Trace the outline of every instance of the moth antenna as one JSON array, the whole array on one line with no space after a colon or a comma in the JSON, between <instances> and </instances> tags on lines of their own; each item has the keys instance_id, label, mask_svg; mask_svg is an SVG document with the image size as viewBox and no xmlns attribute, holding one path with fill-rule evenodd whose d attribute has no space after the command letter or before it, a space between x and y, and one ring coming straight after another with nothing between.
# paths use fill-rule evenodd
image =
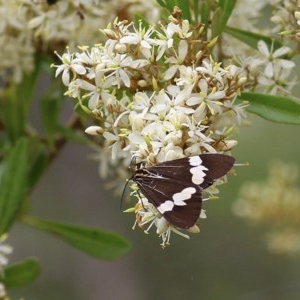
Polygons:
<instances>
[{"instance_id":1,"label":"moth antenna","mask_svg":"<svg viewBox=\"0 0 300 300\"><path fill-rule=\"evenodd\" d=\"M123 189L120 202L120 210L122 210L122 205L125 193L128 185L131 180L132 182L132 179L134 175L136 163L136 160L137 156L135 155L132 156L128 169L129 168L131 172L131 178L129 179L127 179L127 181Z\"/></svg>"},{"instance_id":2,"label":"moth antenna","mask_svg":"<svg viewBox=\"0 0 300 300\"><path fill-rule=\"evenodd\" d=\"M122 210L122 205L125 193L126 190L128 185L131 180L131 178L129 179L127 179L127 181L123 189L120 202L120 210Z\"/></svg>"}]
</instances>

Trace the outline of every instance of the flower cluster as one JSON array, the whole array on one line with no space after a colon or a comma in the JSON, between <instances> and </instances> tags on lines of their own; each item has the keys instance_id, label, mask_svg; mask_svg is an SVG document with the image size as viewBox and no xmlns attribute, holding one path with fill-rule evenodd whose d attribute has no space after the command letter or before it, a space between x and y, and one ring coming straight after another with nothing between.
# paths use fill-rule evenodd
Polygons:
<instances>
[{"instance_id":1,"label":"flower cluster","mask_svg":"<svg viewBox=\"0 0 300 300\"><path fill-rule=\"evenodd\" d=\"M270 250L275 253L292 253L300 251L300 240L299 236L300 216L300 190L297 183L298 177L298 168L292 164L287 164L277 161L270 165L268 178L266 182L253 182L245 183L241 189L239 198L233 207L235 214L247 220L252 223L259 225L265 225L271 228L267 237L267 242Z\"/></svg>"},{"instance_id":2,"label":"flower cluster","mask_svg":"<svg viewBox=\"0 0 300 300\"><path fill-rule=\"evenodd\" d=\"M97 124L86 129L87 133L100 136L102 162L105 175L110 175L111 164L122 161L127 167L133 155L146 166L166 161L207 152L212 153L229 151L236 145L236 141L231 138L232 130L236 125L240 125L245 115L243 105L235 104L235 99L245 81L241 68L231 64L223 67L220 62L215 62L210 54L216 40L206 40L203 25L192 27L187 20L181 19L180 11L177 7L168 24L161 22L156 26L146 26L141 22L137 25L117 20L101 32L108 38L105 44L98 44L90 48L82 46L80 52L73 53L67 52L60 56L62 64L56 66L56 77L61 73L63 82L68 88L66 95L76 99L83 109L93 115ZM158 234L162 236L164 245L168 244L170 231L179 231L159 216L157 210L148 208L147 200L143 198L141 203L134 207L137 217L137 222L141 226L149 222L156 225ZM110 149L111 153L110 159L102 157L108 153L104 149ZM208 191L213 194L216 190L212 188Z\"/></svg>"},{"instance_id":3,"label":"flower cluster","mask_svg":"<svg viewBox=\"0 0 300 300\"><path fill-rule=\"evenodd\" d=\"M28 73L33 70L34 66L33 52L34 52L31 41L31 35L29 30L27 30L27 9L20 6L17 0L9 1L0 0L0 47L1 51L0 70L0 80L10 80L14 82L21 82L24 73Z\"/></svg>"},{"instance_id":4,"label":"flower cluster","mask_svg":"<svg viewBox=\"0 0 300 300\"><path fill-rule=\"evenodd\" d=\"M255 55L252 48L227 34L222 40L221 47L222 52L231 59L233 57L237 64L244 68L247 79L247 87L250 91L277 95L290 95L293 88L297 82L293 72L295 64L291 59L298 51L299 47L297 44L294 50L292 45L300 42L296 35L299 35L299 25L296 21L300 18L299 9L300 1L296 0L281 1L283 0L260 1L242 0L238 1L228 22L229 26L256 33L279 40L278 36L281 35L282 46L275 47L274 43L270 48L263 40L259 41L257 45L258 53ZM258 25L261 23L262 9L268 5L272 5L272 16L270 19L272 30L265 25L262 27ZM272 23L275 23L275 28Z\"/></svg>"},{"instance_id":5,"label":"flower cluster","mask_svg":"<svg viewBox=\"0 0 300 300\"><path fill-rule=\"evenodd\" d=\"M295 64L294 62L286 58L292 50L286 46L279 47L276 51L272 46L270 50L266 43L262 40L258 42L258 48L259 52L258 55L250 57L244 61L244 67L247 73L248 83L248 88L252 87L253 91L276 95L289 95L296 82L295 78L293 79L290 78Z\"/></svg>"},{"instance_id":6,"label":"flower cluster","mask_svg":"<svg viewBox=\"0 0 300 300\"><path fill-rule=\"evenodd\" d=\"M0 79L6 82L21 82L25 74L32 72L35 67L35 54L39 52L44 52L51 56L54 50L62 50L68 45L73 48L80 44L94 43L98 42L98 28L106 25L110 18L113 18L119 15L128 18L133 18L133 11L138 12L145 16L151 20L155 20L157 17L158 10L154 0L149 0L145 2L141 0L128 0L118 1L114 0L106 1L97 0L55 1L39 0L14 0L8 1L0 0L0 47L1 51L0 72Z\"/></svg>"},{"instance_id":7,"label":"flower cluster","mask_svg":"<svg viewBox=\"0 0 300 300\"><path fill-rule=\"evenodd\" d=\"M7 256L11 254L13 250L11 246L7 244L4 244L5 241L7 237L6 235L2 235L0 239L0 299L6 300L10 300L9 299L7 296L6 288L4 284L1 281L1 277L2 279L4 275L5 276L3 267L4 268L8 263L8 259Z\"/></svg>"},{"instance_id":8,"label":"flower cluster","mask_svg":"<svg viewBox=\"0 0 300 300\"><path fill-rule=\"evenodd\" d=\"M295 12L300 9L299 8L300 2L297 0L290 0L286 1L282 0L272 0L271 3L273 9L272 14L271 21L276 25L273 29L272 31L276 33L285 32L289 32L291 33L298 29L297 25L297 21L295 18ZM290 37L294 38L293 36Z\"/></svg>"}]
</instances>

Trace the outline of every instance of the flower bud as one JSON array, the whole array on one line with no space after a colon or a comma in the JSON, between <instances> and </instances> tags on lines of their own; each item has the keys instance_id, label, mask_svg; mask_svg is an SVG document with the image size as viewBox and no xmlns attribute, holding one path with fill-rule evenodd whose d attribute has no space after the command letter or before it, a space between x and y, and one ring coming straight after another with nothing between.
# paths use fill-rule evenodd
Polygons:
<instances>
[{"instance_id":1,"label":"flower bud","mask_svg":"<svg viewBox=\"0 0 300 300\"><path fill-rule=\"evenodd\" d=\"M104 131L102 127L98 126L89 126L89 127L85 129L85 133L89 134L90 135L101 135Z\"/></svg>"}]
</instances>

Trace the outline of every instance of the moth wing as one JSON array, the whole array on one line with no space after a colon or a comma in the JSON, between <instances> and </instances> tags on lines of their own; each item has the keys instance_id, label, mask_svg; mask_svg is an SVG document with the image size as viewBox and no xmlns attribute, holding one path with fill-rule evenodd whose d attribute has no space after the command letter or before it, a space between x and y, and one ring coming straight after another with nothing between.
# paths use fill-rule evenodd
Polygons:
<instances>
[{"instance_id":1,"label":"moth wing","mask_svg":"<svg viewBox=\"0 0 300 300\"><path fill-rule=\"evenodd\" d=\"M222 154L202 154L204 155L200 155L203 165L207 168L206 175L204 179L204 181L200 186L204 189L208 187L214 183L214 181L224 176L230 171L234 164L235 160L232 156L230 156Z\"/></svg>"},{"instance_id":2,"label":"moth wing","mask_svg":"<svg viewBox=\"0 0 300 300\"><path fill-rule=\"evenodd\" d=\"M187 184L196 184L192 179L193 174L190 172L194 168L199 173L194 175L198 178L200 183L198 185L203 189L213 184L214 180L218 179L227 174L228 171L232 168L235 161L233 157L227 155L221 154L204 154L195 156L178 159L164 162L147 168L150 172L159 176L183 181Z\"/></svg>"},{"instance_id":3,"label":"moth wing","mask_svg":"<svg viewBox=\"0 0 300 300\"><path fill-rule=\"evenodd\" d=\"M193 186L183 183L182 181L165 178L157 178L145 177L142 182L140 181L136 181L142 193L158 210L170 223L177 227L187 229L195 225L200 215L202 203L201 192L201 188L198 186ZM178 205L174 199L178 199L177 198L186 199Z\"/></svg>"}]
</instances>

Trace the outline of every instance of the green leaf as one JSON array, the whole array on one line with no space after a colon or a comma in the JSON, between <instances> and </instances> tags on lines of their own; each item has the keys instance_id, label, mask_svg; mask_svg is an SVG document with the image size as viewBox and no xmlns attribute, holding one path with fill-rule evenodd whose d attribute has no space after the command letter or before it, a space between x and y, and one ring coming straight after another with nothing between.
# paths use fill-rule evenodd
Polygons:
<instances>
[{"instance_id":1,"label":"green leaf","mask_svg":"<svg viewBox=\"0 0 300 300\"><path fill-rule=\"evenodd\" d=\"M17 85L11 85L1 93L0 104L0 114L1 122L11 142L15 142L18 138L24 134L26 123L26 112L24 99L20 99L18 96Z\"/></svg>"},{"instance_id":2,"label":"green leaf","mask_svg":"<svg viewBox=\"0 0 300 300\"><path fill-rule=\"evenodd\" d=\"M204 2L201 7L201 22L202 22L206 25L205 27L205 31L207 31L209 20L209 10L206 2Z\"/></svg>"},{"instance_id":3,"label":"green leaf","mask_svg":"<svg viewBox=\"0 0 300 300\"><path fill-rule=\"evenodd\" d=\"M20 138L11 149L7 151L5 159L2 163L3 163L2 176L0 182L0 236L5 233L9 230L25 199L27 190L28 170L28 140L25 138Z\"/></svg>"},{"instance_id":4,"label":"green leaf","mask_svg":"<svg viewBox=\"0 0 300 300\"><path fill-rule=\"evenodd\" d=\"M157 0L157 3L161 6L168 9L170 13L171 12L172 12L175 5L177 5L177 1L179 0Z\"/></svg>"},{"instance_id":5,"label":"green leaf","mask_svg":"<svg viewBox=\"0 0 300 300\"><path fill-rule=\"evenodd\" d=\"M12 265L4 269L4 277L2 280L7 289L19 287L27 284L33 281L37 278L40 273L41 270L39 262L35 259L34 258L30 258L20 262Z\"/></svg>"},{"instance_id":6,"label":"green leaf","mask_svg":"<svg viewBox=\"0 0 300 300\"><path fill-rule=\"evenodd\" d=\"M190 6L187 0L186 2L179 0L157 0L157 3L161 6L165 8L170 12L168 13L173 13L174 7L177 6L182 11L182 15L183 19L188 19L191 23L191 15Z\"/></svg>"},{"instance_id":7,"label":"green leaf","mask_svg":"<svg viewBox=\"0 0 300 300\"><path fill-rule=\"evenodd\" d=\"M58 123L58 119L60 111L61 103L60 105L59 100L62 104L64 102L60 99L56 98L43 97L41 103L41 118L44 130L49 140L53 142L54 135L55 135Z\"/></svg>"},{"instance_id":8,"label":"green leaf","mask_svg":"<svg viewBox=\"0 0 300 300\"><path fill-rule=\"evenodd\" d=\"M214 38L218 36L220 34L221 30L221 24L222 12L220 7L218 7L214 12L212 19L211 27L212 29L212 38Z\"/></svg>"},{"instance_id":9,"label":"green leaf","mask_svg":"<svg viewBox=\"0 0 300 300\"><path fill-rule=\"evenodd\" d=\"M221 30L224 30L227 23L229 19L236 4L236 0L220 0L220 6L222 10L222 16L220 24L221 26Z\"/></svg>"},{"instance_id":10,"label":"green leaf","mask_svg":"<svg viewBox=\"0 0 300 300\"><path fill-rule=\"evenodd\" d=\"M29 74L24 75L20 84L7 84L7 88L3 89L0 95L0 116L1 120L11 142L15 142L18 138L22 136L25 132L27 116L32 102L34 93L36 89L36 85L40 70L40 59L36 58L35 69Z\"/></svg>"},{"instance_id":11,"label":"green leaf","mask_svg":"<svg viewBox=\"0 0 300 300\"><path fill-rule=\"evenodd\" d=\"M200 11L200 6L199 6L200 4L198 0L193 0L193 6L194 18L194 22L195 24L199 23Z\"/></svg>"},{"instance_id":12,"label":"green leaf","mask_svg":"<svg viewBox=\"0 0 300 300\"><path fill-rule=\"evenodd\" d=\"M187 2L186 4L181 2L182 1L178 1L177 5L182 11L182 15L183 19L185 19L189 20L189 22L193 21L191 19L191 15L190 6Z\"/></svg>"},{"instance_id":13,"label":"green leaf","mask_svg":"<svg viewBox=\"0 0 300 300\"><path fill-rule=\"evenodd\" d=\"M281 123L292 124L300 125L300 102L296 102L295 100L285 97L255 93L242 93L238 100L245 100L249 102L249 106L247 108L248 111L268 120Z\"/></svg>"},{"instance_id":14,"label":"green leaf","mask_svg":"<svg viewBox=\"0 0 300 300\"><path fill-rule=\"evenodd\" d=\"M48 231L58 236L74 247L92 256L106 260L115 260L120 258L126 254L130 250L130 245L128 241L122 237L116 234L104 231L99 229L79 226L64 223L60 222L48 221L36 218L27 217L23 220L28 224L37 228Z\"/></svg>"},{"instance_id":15,"label":"green leaf","mask_svg":"<svg viewBox=\"0 0 300 300\"><path fill-rule=\"evenodd\" d=\"M220 5L214 12L214 14L212 20L212 38L213 38L220 35L225 28L229 18L231 15L236 3L236 0L220 0L219 5Z\"/></svg>"},{"instance_id":16,"label":"green leaf","mask_svg":"<svg viewBox=\"0 0 300 300\"><path fill-rule=\"evenodd\" d=\"M257 49L257 44L259 40L263 40L269 47L270 48L273 43L273 47L274 51L279 48L283 46L282 45L279 41L273 39L268 36L265 36L257 33L249 32L244 30L228 27L227 27L223 30L227 33L245 43L251 47L255 49Z\"/></svg>"},{"instance_id":17,"label":"green leaf","mask_svg":"<svg viewBox=\"0 0 300 300\"><path fill-rule=\"evenodd\" d=\"M28 190L32 189L34 186L44 173L48 165L49 159L43 146L38 147L40 148L35 148L35 156L32 160L32 163L29 171L28 178Z\"/></svg>"},{"instance_id":18,"label":"green leaf","mask_svg":"<svg viewBox=\"0 0 300 300\"><path fill-rule=\"evenodd\" d=\"M56 80L52 80L52 85L43 95L40 100L41 106L41 119L43 126L43 128L50 142L53 142L54 136L56 134L57 128L59 124L59 117L63 107L66 102L66 98L61 96L64 92L65 86L61 83Z\"/></svg>"},{"instance_id":19,"label":"green leaf","mask_svg":"<svg viewBox=\"0 0 300 300\"><path fill-rule=\"evenodd\" d=\"M26 115L29 110L36 91L36 89L38 82L39 77L41 70L42 64L44 60L44 58L39 55L36 55L34 64L35 68L32 72L28 74L24 74L23 78L17 90L18 94L18 100L23 103L24 103L26 113Z\"/></svg>"}]
</instances>

